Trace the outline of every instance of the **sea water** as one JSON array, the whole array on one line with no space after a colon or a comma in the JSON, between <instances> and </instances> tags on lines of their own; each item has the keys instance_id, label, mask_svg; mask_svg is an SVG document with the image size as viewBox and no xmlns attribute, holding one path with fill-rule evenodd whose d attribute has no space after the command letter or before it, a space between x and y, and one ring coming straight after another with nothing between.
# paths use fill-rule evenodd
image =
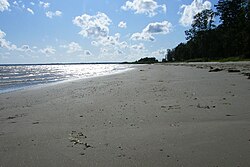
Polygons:
<instances>
[{"instance_id":1,"label":"sea water","mask_svg":"<svg viewBox=\"0 0 250 167\"><path fill-rule=\"evenodd\" d=\"M51 64L47 65L0 65L0 93L4 93L17 90L26 88L37 85L43 85L45 84L71 80L88 78L112 74L122 72L133 68L133 65L123 64L58 64L56 65Z\"/></svg>"}]
</instances>

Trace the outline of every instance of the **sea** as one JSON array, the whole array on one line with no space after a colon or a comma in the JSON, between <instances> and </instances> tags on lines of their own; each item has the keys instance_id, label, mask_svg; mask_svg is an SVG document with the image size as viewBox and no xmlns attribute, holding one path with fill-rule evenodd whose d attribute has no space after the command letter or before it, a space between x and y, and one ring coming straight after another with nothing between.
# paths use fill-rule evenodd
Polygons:
<instances>
[{"instance_id":1,"label":"sea","mask_svg":"<svg viewBox=\"0 0 250 167\"><path fill-rule=\"evenodd\" d=\"M134 68L134 66L129 64L38 64L40 65L34 64L36 65L0 65L0 93L5 93L22 89L31 88L29 87L44 85L52 83L56 83L61 82L95 77L114 74L124 72L130 70Z\"/></svg>"}]
</instances>

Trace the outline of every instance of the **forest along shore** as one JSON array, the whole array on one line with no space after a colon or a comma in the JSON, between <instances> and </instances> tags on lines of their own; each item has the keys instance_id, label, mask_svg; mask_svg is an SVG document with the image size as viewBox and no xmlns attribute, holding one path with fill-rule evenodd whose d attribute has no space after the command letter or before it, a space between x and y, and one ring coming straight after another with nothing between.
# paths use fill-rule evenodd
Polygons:
<instances>
[{"instance_id":1,"label":"forest along shore","mask_svg":"<svg viewBox=\"0 0 250 167\"><path fill-rule=\"evenodd\" d=\"M63 83L35 89L23 90L0 95L0 166L130 166L210 166L241 166L246 167L250 165L250 110L250 86L248 76L243 75L249 70L249 64L231 64L212 64L158 64L141 66L133 70L124 73ZM230 73L229 68L238 70ZM217 72L210 71L217 68Z\"/></svg>"}]
</instances>

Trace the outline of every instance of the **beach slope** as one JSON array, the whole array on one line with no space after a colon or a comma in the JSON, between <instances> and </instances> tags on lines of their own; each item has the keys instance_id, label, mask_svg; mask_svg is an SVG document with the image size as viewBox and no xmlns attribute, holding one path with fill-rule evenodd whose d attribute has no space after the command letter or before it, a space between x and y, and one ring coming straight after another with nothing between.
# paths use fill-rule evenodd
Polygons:
<instances>
[{"instance_id":1,"label":"beach slope","mask_svg":"<svg viewBox=\"0 0 250 167\"><path fill-rule=\"evenodd\" d=\"M207 68L200 69L190 66L162 65L145 65L124 73L75 81L38 88L23 90L0 95L0 166L6 167L19 166L117 166L139 166L144 167L159 166L183 166L187 167L202 166L212 167L217 166L234 167L238 166L245 167L250 166L250 80L238 72L230 73L226 71L208 72Z\"/></svg>"}]
</instances>

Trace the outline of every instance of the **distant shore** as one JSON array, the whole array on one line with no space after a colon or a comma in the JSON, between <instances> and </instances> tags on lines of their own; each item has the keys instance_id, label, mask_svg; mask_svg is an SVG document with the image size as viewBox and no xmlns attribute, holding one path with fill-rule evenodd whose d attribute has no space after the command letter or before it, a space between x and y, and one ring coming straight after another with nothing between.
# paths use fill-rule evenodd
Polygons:
<instances>
[{"instance_id":1,"label":"distant shore","mask_svg":"<svg viewBox=\"0 0 250 167\"><path fill-rule=\"evenodd\" d=\"M183 166L187 167L202 166L212 167L217 166L233 167L238 166L245 167L250 166L250 138L249 134L250 128L250 94L249 63L179 63L177 64L157 64L140 66L133 70L118 74L68 82L36 89L22 90L4 94L0 94L0 166L8 167L17 166L106 166L140 166L144 167L159 166Z\"/></svg>"}]
</instances>

